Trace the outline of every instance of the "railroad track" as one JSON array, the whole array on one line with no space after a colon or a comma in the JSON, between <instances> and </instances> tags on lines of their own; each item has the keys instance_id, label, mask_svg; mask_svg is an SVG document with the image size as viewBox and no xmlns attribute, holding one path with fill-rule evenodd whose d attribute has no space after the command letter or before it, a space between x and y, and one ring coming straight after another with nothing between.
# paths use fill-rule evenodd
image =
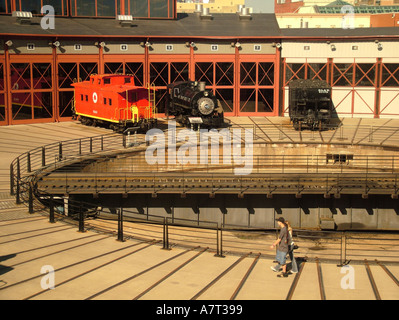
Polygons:
<instances>
[{"instance_id":1,"label":"railroad track","mask_svg":"<svg viewBox=\"0 0 399 320\"><path fill-rule=\"evenodd\" d=\"M128 174L124 173L67 173L69 174L55 172L40 178L37 184L37 191L52 194L81 194L116 193L205 193L213 194L217 193L250 194L322 194L328 195L333 194L382 194L397 195L399 189L398 178L396 174L380 173L361 175L346 173L319 173L310 175L306 173L276 173L254 174L247 176L239 176L229 173L183 173L179 172L159 173L147 173L137 172Z\"/></svg>"}]
</instances>

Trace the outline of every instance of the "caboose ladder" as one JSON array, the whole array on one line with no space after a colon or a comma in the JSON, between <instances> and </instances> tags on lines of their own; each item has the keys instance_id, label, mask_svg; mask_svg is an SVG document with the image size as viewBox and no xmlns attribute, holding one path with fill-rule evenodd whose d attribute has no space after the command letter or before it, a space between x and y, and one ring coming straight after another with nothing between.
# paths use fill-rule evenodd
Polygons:
<instances>
[{"instance_id":1,"label":"caboose ladder","mask_svg":"<svg viewBox=\"0 0 399 320\"><path fill-rule=\"evenodd\" d=\"M157 113L156 106L156 91L154 83L150 84L148 83L147 87L148 89L148 96L149 106L151 110L152 108L151 117L154 118L155 118L155 114ZM150 114L149 113L148 118L150 118Z\"/></svg>"}]
</instances>

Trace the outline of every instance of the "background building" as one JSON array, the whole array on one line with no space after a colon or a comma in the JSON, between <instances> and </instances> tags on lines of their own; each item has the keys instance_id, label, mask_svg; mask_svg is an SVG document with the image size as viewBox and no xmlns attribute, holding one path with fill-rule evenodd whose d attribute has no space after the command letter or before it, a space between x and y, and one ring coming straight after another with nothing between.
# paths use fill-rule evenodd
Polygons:
<instances>
[{"instance_id":1,"label":"background building","mask_svg":"<svg viewBox=\"0 0 399 320\"><path fill-rule=\"evenodd\" d=\"M236 13L238 5L244 5L246 0L177 0L177 12L182 13L191 13L195 12L195 4L202 4L204 8L209 8L212 12L217 13Z\"/></svg>"},{"instance_id":2,"label":"background building","mask_svg":"<svg viewBox=\"0 0 399 320\"><path fill-rule=\"evenodd\" d=\"M346 0L348 1L338 0L334 1L328 0L275 0L275 13L308 13L337 14L341 13L342 7L348 5L353 6L354 13L359 14L373 14L382 13L399 12L399 0Z\"/></svg>"}]
</instances>

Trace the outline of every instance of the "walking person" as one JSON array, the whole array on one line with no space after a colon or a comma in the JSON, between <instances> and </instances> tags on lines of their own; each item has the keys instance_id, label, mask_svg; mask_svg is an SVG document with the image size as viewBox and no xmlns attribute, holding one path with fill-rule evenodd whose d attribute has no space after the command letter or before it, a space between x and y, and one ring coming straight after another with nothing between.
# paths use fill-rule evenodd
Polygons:
<instances>
[{"instance_id":1,"label":"walking person","mask_svg":"<svg viewBox=\"0 0 399 320\"><path fill-rule=\"evenodd\" d=\"M289 245L291 240L290 237L287 226L284 218L280 217L281 218L276 219L281 230L278 239L269 248L273 249L277 247L276 255L276 259L278 263L277 265L270 268L275 272L279 272L282 268L282 273L279 277L287 277L288 275L286 268L286 257L289 250Z\"/></svg>"},{"instance_id":2,"label":"walking person","mask_svg":"<svg viewBox=\"0 0 399 320\"><path fill-rule=\"evenodd\" d=\"M298 273L298 268L296 260L294 256L294 248L295 244L293 238L293 230L291 226L289 221L285 221L285 223L287 226L289 234L291 240L289 244L289 251L288 251L291 262L291 268L290 272L293 273Z\"/></svg>"}]
</instances>

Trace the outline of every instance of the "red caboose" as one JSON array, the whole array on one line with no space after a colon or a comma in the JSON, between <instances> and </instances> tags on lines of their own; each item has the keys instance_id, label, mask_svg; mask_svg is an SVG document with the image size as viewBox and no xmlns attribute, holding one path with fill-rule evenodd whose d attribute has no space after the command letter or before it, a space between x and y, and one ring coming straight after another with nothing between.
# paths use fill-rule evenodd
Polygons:
<instances>
[{"instance_id":1,"label":"red caboose","mask_svg":"<svg viewBox=\"0 0 399 320\"><path fill-rule=\"evenodd\" d=\"M156 125L156 121L155 116L156 112L155 107L155 89L135 86L133 76L123 75L103 74L105 75L91 75L89 81L85 81L72 84L75 89L75 100L74 112L79 118L82 123L88 125L104 124L116 131L121 132L126 128L131 127L139 127L143 130L148 130Z\"/></svg>"}]
</instances>

